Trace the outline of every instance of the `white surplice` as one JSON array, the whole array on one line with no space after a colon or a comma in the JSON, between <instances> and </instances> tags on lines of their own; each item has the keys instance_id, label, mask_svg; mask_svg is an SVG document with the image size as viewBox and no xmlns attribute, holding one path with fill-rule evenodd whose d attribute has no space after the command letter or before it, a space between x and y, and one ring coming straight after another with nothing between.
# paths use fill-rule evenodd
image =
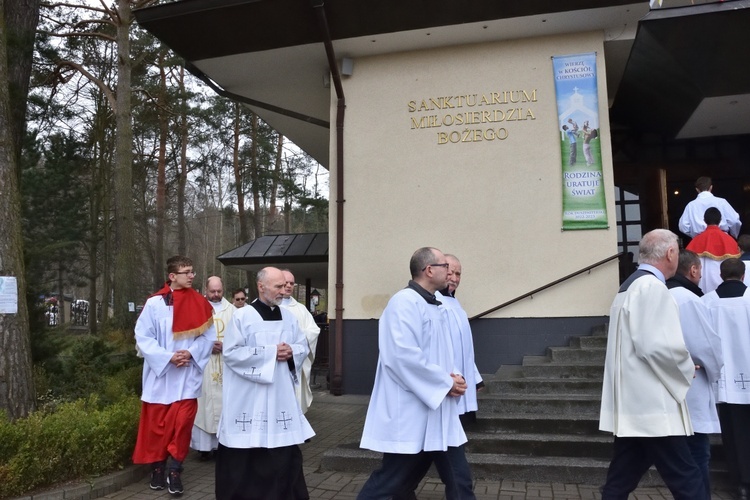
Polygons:
<instances>
[{"instance_id":1,"label":"white surplice","mask_svg":"<svg viewBox=\"0 0 750 500\"><path fill-rule=\"evenodd\" d=\"M715 394L723 365L723 357L721 343L721 339L711 325L709 314L703 303L696 294L684 287L677 287L669 290L680 308L681 325L686 346L695 364L701 367L697 372L686 397L689 412L694 431L700 433L721 433L717 411Z\"/></svg>"},{"instance_id":2,"label":"white surplice","mask_svg":"<svg viewBox=\"0 0 750 500\"><path fill-rule=\"evenodd\" d=\"M281 308L283 321L264 321L252 304L236 310L225 333L223 348L224 367L223 408L219 426L218 439L222 445L232 448L278 448L302 443L315 434L300 409L294 390L294 375L286 361L276 361L277 345L283 342L290 345L293 351L294 366L297 373L308 352L307 342L294 317L289 311Z\"/></svg>"},{"instance_id":3,"label":"white surplice","mask_svg":"<svg viewBox=\"0 0 750 500\"><path fill-rule=\"evenodd\" d=\"M408 288L399 291L391 298L379 321L379 355L374 385L368 409L360 446L374 451L403 454L415 454L421 451L446 451L448 446L455 447L465 443L467 439L460 422L455 398L447 395L454 385L450 374L456 370L445 313L438 306L430 304L413 289Z\"/></svg>"},{"instance_id":4,"label":"white surplice","mask_svg":"<svg viewBox=\"0 0 750 500\"><path fill-rule=\"evenodd\" d=\"M468 412L477 411L478 407L477 400L477 384L483 381L476 366L475 361L473 338L467 315L459 302L455 297L443 295L437 292L436 296L438 301L442 302L446 312L450 331L454 356L454 364L465 379L467 384L467 389L463 396L457 399L458 412L460 415Z\"/></svg>"},{"instance_id":5,"label":"white surplice","mask_svg":"<svg viewBox=\"0 0 750 500\"><path fill-rule=\"evenodd\" d=\"M200 396L204 368L208 362L213 344L216 339L216 330L213 325L200 336L174 340L172 330L174 306L166 306L163 296L154 296L147 300L135 326L135 336L138 352L144 359L141 400L148 403L167 404L187 399L194 399ZM169 362L177 350L189 350L192 358L188 366L179 367Z\"/></svg>"},{"instance_id":6,"label":"white surplice","mask_svg":"<svg viewBox=\"0 0 750 500\"><path fill-rule=\"evenodd\" d=\"M724 361L724 367L718 386L717 402L750 405L750 288L740 297L720 298L715 291L703 296L702 300L709 312L712 324L715 330L721 338Z\"/></svg>"},{"instance_id":7,"label":"white surplice","mask_svg":"<svg viewBox=\"0 0 750 500\"><path fill-rule=\"evenodd\" d=\"M281 306L289 310L297 318L299 326L308 342L309 353L303 362L300 373L300 384L295 386L296 393L303 413L309 409L313 399L313 395L310 386L312 364L315 358L316 348L320 332L320 328L316 323L311 313L300 303L292 297L288 297L282 302Z\"/></svg>"},{"instance_id":8,"label":"white surplice","mask_svg":"<svg viewBox=\"0 0 750 500\"><path fill-rule=\"evenodd\" d=\"M656 437L680 435L692 435L693 431L685 398L694 376L694 365L685 345L680 324L679 309L664 283L653 275L648 274L635 279L627 290L617 294L611 307L604 375L599 429L621 437Z\"/></svg>"},{"instance_id":9,"label":"white surplice","mask_svg":"<svg viewBox=\"0 0 750 500\"><path fill-rule=\"evenodd\" d=\"M218 441L216 435L222 404L222 382L223 362L221 353L212 353L208 363L204 370L202 394L198 399L198 406L191 439L191 448L200 451L210 451L217 448ZM211 302L213 309L214 324L216 328L218 341L223 341L224 332L230 321L233 313L236 309L227 299L222 297L221 301L217 303Z\"/></svg>"},{"instance_id":10,"label":"white surplice","mask_svg":"<svg viewBox=\"0 0 750 500\"><path fill-rule=\"evenodd\" d=\"M710 191L704 191L699 193L695 199L687 204L678 222L678 227L681 232L692 238L701 233L707 228L706 224L704 220L705 211L710 207L715 207L719 209L722 215L722 219L719 226L722 231L727 232L736 239L739 235L742 224L740 220L739 215L725 199L714 196Z\"/></svg>"}]
</instances>

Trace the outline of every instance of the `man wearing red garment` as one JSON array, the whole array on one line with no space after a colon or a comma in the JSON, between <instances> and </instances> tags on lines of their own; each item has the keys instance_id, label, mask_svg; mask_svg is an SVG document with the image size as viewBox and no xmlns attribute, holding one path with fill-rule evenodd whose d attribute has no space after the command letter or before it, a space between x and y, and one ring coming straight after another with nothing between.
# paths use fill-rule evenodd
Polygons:
<instances>
[{"instance_id":1,"label":"man wearing red garment","mask_svg":"<svg viewBox=\"0 0 750 500\"><path fill-rule=\"evenodd\" d=\"M181 478L182 464L188 453L192 429L197 409L197 399L201 393L204 369L208 361L217 336L213 321L213 308L206 299L191 287L195 275L190 258L175 255L167 260L168 280L163 288L148 299L135 327L135 335L138 351L144 358L142 382L142 407L137 441L133 456L133 463L150 463L152 468L150 487L158 491L167 487L170 494L178 496L184 492Z\"/></svg>"},{"instance_id":2,"label":"man wearing red garment","mask_svg":"<svg viewBox=\"0 0 750 500\"><path fill-rule=\"evenodd\" d=\"M722 219L721 211L715 207L709 207L704 214L704 220L707 225L706 230L694 237L685 249L696 253L700 257L702 268L702 274L699 286L705 295L713 291L723 282L720 275L720 265L722 261L731 258L740 258L741 252L736 240L720 229L719 225Z\"/></svg>"}]
</instances>

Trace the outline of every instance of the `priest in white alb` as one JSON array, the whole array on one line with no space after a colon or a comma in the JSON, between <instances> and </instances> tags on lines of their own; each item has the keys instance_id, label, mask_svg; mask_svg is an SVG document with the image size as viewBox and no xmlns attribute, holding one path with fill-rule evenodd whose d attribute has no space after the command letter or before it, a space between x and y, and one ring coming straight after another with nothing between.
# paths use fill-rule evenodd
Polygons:
<instances>
[{"instance_id":1,"label":"priest in white alb","mask_svg":"<svg viewBox=\"0 0 750 500\"><path fill-rule=\"evenodd\" d=\"M308 352L307 342L295 319L289 311L279 307L284 295L284 276L280 269L267 267L257 273L258 299L235 312L225 334L223 347L224 369L223 408L218 433L219 445L216 462L215 493L218 500L234 500L259 498L294 500L309 498L302 467L302 454L298 445L315 434L299 407L294 386L299 383L299 370Z\"/></svg>"},{"instance_id":2,"label":"priest in white alb","mask_svg":"<svg viewBox=\"0 0 750 500\"><path fill-rule=\"evenodd\" d=\"M357 498L363 500L390 498L412 490L419 481L425 460L432 460L436 454L447 454L449 462L457 468L451 472L472 481L462 446L467 440L459 419L456 400L466 392L466 382L455 368L452 346L446 318L434 293L446 287L449 265L441 251L430 247L422 247L413 254L409 264L412 280L390 299L378 323L379 356L371 399L369 404L360 447L383 453L382 467L371 474ZM458 491L456 477L445 477L447 499L474 498L473 492L463 497Z\"/></svg>"},{"instance_id":3,"label":"priest in white alb","mask_svg":"<svg viewBox=\"0 0 750 500\"><path fill-rule=\"evenodd\" d=\"M611 306L603 382L599 429L614 434L613 455L601 493L602 500L620 500L628 498L650 466L654 465L676 500L708 500L702 475L690 452L687 437L694 434L685 398L695 375L695 366L685 345L680 323L679 308L667 289L666 280L674 276L678 265L679 250L677 236L666 229L657 229L645 234L639 245L639 267L621 286Z\"/></svg>"},{"instance_id":4,"label":"priest in white alb","mask_svg":"<svg viewBox=\"0 0 750 500\"><path fill-rule=\"evenodd\" d=\"M737 486L740 500L747 500L750 495L750 432L747 427L750 420L750 289L743 282L745 264L739 259L732 258L722 261L720 268L721 276L724 281L712 292L705 295L702 299L709 311L713 327L721 338L724 366L718 386L717 405L725 457L729 471L730 479Z\"/></svg>"},{"instance_id":5,"label":"priest in white alb","mask_svg":"<svg viewBox=\"0 0 750 500\"><path fill-rule=\"evenodd\" d=\"M217 332L217 341L214 342L211 356L203 374L202 394L198 399L198 408L192 431L190 448L200 452L200 460L209 460L213 451L217 449L218 443L217 434L222 402L222 380L223 364L221 352L224 332L236 308L223 296L224 291L222 279L216 276L212 276L207 279L205 295L213 309L214 324Z\"/></svg>"},{"instance_id":6,"label":"priest in white alb","mask_svg":"<svg viewBox=\"0 0 750 500\"><path fill-rule=\"evenodd\" d=\"M478 407L477 396L477 391L484 387L484 383L475 362L473 337L467 314L459 302L455 297L455 293L460 284L462 275L462 265L456 256L449 254L445 254L446 260L449 264L448 286L436 295L439 301L443 302L448 317L456 367L466 380L467 386L465 394L457 400L458 412L464 425L475 421Z\"/></svg>"},{"instance_id":7,"label":"priest in white alb","mask_svg":"<svg viewBox=\"0 0 750 500\"><path fill-rule=\"evenodd\" d=\"M309 348L309 352L302 365L300 372L300 384L295 386L296 393L303 413L306 413L312 403L313 395L310 385L312 365L314 361L317 343L320 332L320 327L316 324L312 315L303 304L299 303L292 295L295 283L295 278L291 271L284 269L283 272L285 279L284 298L281 304L282 307L290 311L298 321L300 329L305 335Z\"/></svg>"},{"instance_id":8,"label":"priest in white alb","mask_svg":"<svg viewBox=\"0 0 750 500\"><path fill-rule=\"evenodd\" d=\"M711 457L709 435L721 433L716 406L715 389L720 378L723 361L721 339L712 327L708 312L700 298L704 294L698 285L701 275L701 262L697 254L689 250L680 250L676 275L665 282L679 308L681 325L686 346L696 366L695 376L686 396L686 400L694 432L687 440L691 453L703 476L707 496L710 497L710 461Z\"/></svg>"}]
</instances>

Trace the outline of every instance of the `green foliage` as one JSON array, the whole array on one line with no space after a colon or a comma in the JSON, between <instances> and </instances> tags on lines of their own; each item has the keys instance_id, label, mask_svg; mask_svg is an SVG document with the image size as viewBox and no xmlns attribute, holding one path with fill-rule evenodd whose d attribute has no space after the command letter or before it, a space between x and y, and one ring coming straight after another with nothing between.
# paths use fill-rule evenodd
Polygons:
<instances>
[{"instance_id":1,"label":"green foliage","mask_svg":"<svg viewBox=\"0 0 750 500\"><path fill-rule=\"evenodd\" d=\"M42 329L32 331L32 346L35 384L40 407L49 409L54 408L62 402L88 397L93 394L98 395L104 404L115 402L124 396L140 394L142 361L136 355L132 333L119 330L106 330L100 335L71 335L62 328Z\"/></svg>"},{"instance_id":2,"label":"green foliage","mask_svg":"<svg viewBox=\"0 0 750 500\"><path fill-rule=\"evenodd\" d=\"M101 401L95 396L60 405L55 412L37 411L27 418L12 422L4 415L0 415L0 498L18 495L31 490L70 480L91 477L122 467L129 463L137 432L140 409L140 402L137 396L130 395L113 404L102 406Z\"/></svg>"}]
</instances>

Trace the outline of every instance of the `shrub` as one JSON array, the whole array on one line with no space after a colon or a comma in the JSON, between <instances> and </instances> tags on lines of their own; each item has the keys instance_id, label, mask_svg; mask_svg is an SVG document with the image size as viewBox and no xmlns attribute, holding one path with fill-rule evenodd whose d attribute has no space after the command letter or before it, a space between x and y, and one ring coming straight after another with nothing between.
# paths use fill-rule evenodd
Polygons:
<instances>
[{"instance_id":1,"label":"shrub","mask_svg":"<svg viewBox=\"0 0 750 500\"><path fill-rule=\"evenodd\" d=\"M113 404L103 407L96 396L62 404L53 412L38 411L26 418L12 422L4 415L0 415L0 498L15 496L34 489L52 485L64 481L92 477L124 466L129 463L136 437L141 403L136 395L130 395Z\"/></svg>"}]
</instances>

